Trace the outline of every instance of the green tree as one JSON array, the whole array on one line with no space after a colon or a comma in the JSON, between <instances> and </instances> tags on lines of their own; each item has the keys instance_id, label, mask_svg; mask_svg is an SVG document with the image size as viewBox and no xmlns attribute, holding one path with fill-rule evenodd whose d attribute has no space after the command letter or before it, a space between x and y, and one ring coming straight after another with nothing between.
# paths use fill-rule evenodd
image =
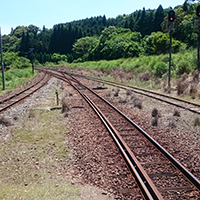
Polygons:
<instances>
[{"instance_id":1,"label":"green tree","mask_svg":"<svg viewBox=\"0 0 200 200\"><path fill-rule=\"evenodd\" d=\"M80 59L83 61L85 61L89 59L89 56L93 56L91 55L92 53L92 49L94 49L98 43L100 41L95 37L86 37L78 39L76 43L73 45L73 49L72 49L74 54L74 58L77 59L79 58Z\"/></svg>"},{"instance_id":2,"label":"green tree","mask_svg":"<svg viewBox=\"0 0 200 200\"><path fill-rule=\"evenodd\" d=\"M154 32L161 31L161 23L163 22L164 18L164 11L162 5L159 5L159 6L156 11L155 13L154 26L154 31L153 29Z\"/></svg>"}]
</instances>

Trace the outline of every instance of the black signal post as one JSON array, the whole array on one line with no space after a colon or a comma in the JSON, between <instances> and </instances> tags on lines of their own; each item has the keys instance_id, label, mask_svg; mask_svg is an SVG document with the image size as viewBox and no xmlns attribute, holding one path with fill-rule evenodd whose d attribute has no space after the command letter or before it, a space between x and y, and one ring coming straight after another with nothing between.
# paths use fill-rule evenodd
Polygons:
<instances>
[{"instance_id":1,"label":"black signal post","mask_svg":"<svg viewBox=\"0 0 200 200\"><path fill-rule=\"evenodd\" d=\"M172 10L170 10L168 14L168 21L170 22L174 22L175 18L175 12Z\"/></svg>"},{"instance_id":2,"label":"black signal post","mask_svg":"<svg viewBox=\"0 0 200 200\"><path fill-rule=\"evenodd\" d=\"M168 16L169 28L170 26L169 31L170 40L169 53L169 68L168 83L168 87L169 91L171 87L170 83L171 77L171 54L172 38L172 33L173 29L172 27L174 26L172 26L175 19L175 12L172 10L171 10L168 12Z\"/></svg>"},{"instance_id":3,"label":"black signal post","mask_svg":"<svg viewBox=\"0 0 200 200\"><path fill-rule=\"evenodd\" d=\"M196 13L197 17L200 17L200 5L199 5L196 10Z\"/></svg>"},{"instance_id":4,"label":"black signal post","mask_svg":"<svg viewBox=\"0 0 200 200\"><path fill-rule=\"evenodd\" d=\"M199 24L200 18L200 5L199 5L196 10L196 14L198 18L197 22L198 20L197 24L198 22L197 29L198 38L196 39L198 39L197 44L197 70L200 71L200 65L199 61L200 57L199 55L200 49L199 51L200 47L200 24L199 26L200 22Z\"/></svg>"}]
</instances>

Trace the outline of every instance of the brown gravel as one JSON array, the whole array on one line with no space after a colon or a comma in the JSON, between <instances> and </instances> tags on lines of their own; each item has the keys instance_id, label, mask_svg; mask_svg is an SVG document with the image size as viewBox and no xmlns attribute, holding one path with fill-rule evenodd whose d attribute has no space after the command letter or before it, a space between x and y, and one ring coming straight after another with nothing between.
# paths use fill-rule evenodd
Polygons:
<instances>
[{"instance_id":1,"label":"brown gravel","mask_svg":"<svg viewBox=\"0 0 200 200\"><path fill-rule=\"evenodd\" d=\"M131 177L126 166L123 162L121 156L118 155L118 151L115 146L110 146L104 145L109 142L109 137L105 136L106 132L105 128L97 125L98 119L91 110L88 112L88 106L77 93L73 91L71 87L67 86L64 91L67 95L67 99L69 104L69 110L66 116L66 122L69 130L66 135L68 142L68 146L71 156L73 170L72 175L72 183L77 184L86 185L87 189L82 192L83 196L79 199L112 199L111 194L114 194L115 198L120 199L134 199L142 199L141 195L138 195L138 188L134 181ZM142 110L134 106L134 102L129 98L124 101L121 100L126 98L126 91L120 90L117 98L114 94L116 90L109 86L107 90L99 90L99 93L111 102L139 125L186 167L200 180L200 126L194 126L195 119L199 118L199 115L190 112L179 108L144 97L136 95L142 102ZM11 120L16 116L19 117L33 105L40 102L48 96L50 89L58 84L53 78L46 87L41 90L23 104L3 114ZM158 126L152 126L152 111L155 107L159 111ZM9 136L9 131L5 127L1 126L0 134L0 138L4 139ZM99 84L83 80L81 81L93 87ZM112 159L113 155L117 157L118 162L114 164ZM179 112L180 116L173 116L175 111ZM128 182L131 190L126 189ZM122 177L121 182L116 176ZM95 195L91 195L94 190ZM98 187L101 191L95 189ZM120 171L123 167L124 171ZM128 194L130 190L132 194ZM131 195L135 193L136 195Z\"/></svg>"}]
</instances>

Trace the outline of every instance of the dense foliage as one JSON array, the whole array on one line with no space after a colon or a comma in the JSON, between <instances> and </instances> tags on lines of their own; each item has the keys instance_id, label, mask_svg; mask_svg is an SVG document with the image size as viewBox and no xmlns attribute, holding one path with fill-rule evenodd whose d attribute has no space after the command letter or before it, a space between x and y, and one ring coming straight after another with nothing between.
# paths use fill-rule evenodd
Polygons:
<instances>
[{"instance_id":1,"label":"dense foliage","mask_svg":"<svg viewBox=\"0 0 200 200\"><path fill-rule=\"evenodd\" d=\"M19 52L19 55L30 59L31 63L39 64L39 63L43 64L47 62L51 62L58 63L62 61L73 62L99 60L103 59L108 60L116 59L120 58L137 57L141 55L155 55L168 53L169 41L169 35L165 28L167 27L166 20L170 8L165 9L160 5L157 9L149 10L143 9L134 12L128 15L119 15L118 17L106 19L106 16L93 17L68 23L54 25L53 29L46 29L45 25L41 31L36 25L23 26L19 26L11 30L11 34L3 36L3 43L4 51L15 53ZM173 35L173 44L172 49L174 53L192 47L196 46L195 40L197 36L194 29L194 18L197 5L191 1L187 1L182 5L175 8L176 17Z\"/></svg>"}]
</instances>

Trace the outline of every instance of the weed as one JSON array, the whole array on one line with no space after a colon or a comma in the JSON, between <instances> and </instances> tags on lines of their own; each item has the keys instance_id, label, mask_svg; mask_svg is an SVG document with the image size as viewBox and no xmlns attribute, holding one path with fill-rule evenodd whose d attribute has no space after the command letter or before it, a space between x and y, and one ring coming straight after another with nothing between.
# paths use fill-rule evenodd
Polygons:
<instances>
[{"instance_id":1,"label":"weed","mask_svg":"<svg viewBox=\"0 0 200 200\"><path fill-rule=\"evenodd\" d=\"M35 118L35 112L31 109L30 109L28 114L28 118Z\"/></svg>"},{"instance_id":2,"label":"weed","mask_svg":"<svg viewBox=\"0 0 200 200\"><path fill-rule=\"evenodd\" d=\"M134 107L136 107L140 109L142 109L142 100L139 98L134 96L130 98L134 101L133 102Z\"/></svg>"},{"instance_id":3,"label":"weed","mask_svg":"<svg viewBox=\"0 0 200 200\"><path fill-rule=\"evenodd\" d=\"M189 85L187 81L179 81L177 84L177 95L179 95L183 94L186 89L188 86Z\"/></svg>"},{"instance_id":4,"label":"weed","mask_svg":"<svg viewBox=\"0 0 200 200\"><path fill-rule=\"evenodd\" d=\"M152 126L157 126L158 124L158 116L157 116L153 118L152 121Z\"/></svg>"},{"instance_id":5,"label":"weed","mask_svg":"<svg viewBox=\"0 0 200 200\"><path fill-rule=\"evenodd\" d=\"M193 75L193 81L197 83L199 82L199 72L200 71L196 70Z\"/></svg>"},{"instance_id":6,"label":"weed","mask_svg":"<svg viewBox=\"0 0 200 200\"><path fill-rule=\"evenodd\" d=\"M118 97L119 95L120 89L118 89L114 91L114 97Z\"/></svg>"},{"instance_id":7,"label":"weed","mask_svg":"<svg viewBox=\"0 0 200 200\"><path fill-rule=\"evenodd\" d=\"M3 116L1 117L0 118L0 124L3 124L1 125L8 127L6 126L11 126L12 124L11 120Z\"/></svg>"},{"instance_id":8,"label":"weed","mask_svg":"<svg viewBox=\"0 0 200 200\"><path fill-rule=\"evenodd\" d=\"M124 104L128 103L127 102L127 98L122 99L121 97L120 100L117 102Z\"/></svg>"},{"instance_id":9,"label":"weed","mask_svg":"<svg viewBox=\"0 0 200 200\"><path fill-rule=\"evenodd\" d=\"M158 117L158 111L155 107L152 111L152 117Z\"/></svg>"},{"instance_id":10,"label":"weed","mask_svg":"<svg viewBox=\"0 0 200 200\"><path fill-rule=\"evenodd\" d=\"M126 95L129 96L130 96L132 92L130 91L132 90L128 89L126 91Z\"/></svg>"},{"instance_id":11,"label":"weed","mask_svg":"<svg viewBox=\"0 0 200 200\"><path fill-rule=\"evenodd\" d=\"M151 114L153 118L152 119L152 126L157 126L158 124L158 120L160 116L160 115L157 109L155 107L152 111L152 114Z\"/></svg>"},{"instance_id":12,"label":"weed","mask_svg":"<svg viewBox=\"0 0 200 200\"><path fill-rule=\"evenodd\" d=\"M186 73L184 73L181 77L182 81L184 81L188 78L188 74Z\"/></svg>"},{"instance_id":13,"label":"weed","mask_svg":"<svg viewBox=\"0 0 200 200\"><path fill-rule=\"evenodd\" d=\"M173 129L173 128L177 128L176 127L175 123L173 119L172 118L169 122L169 125L168 126Z\"/></svg>"},{"instance_id":14,"label":"weed","mask_svg":"<svg viewBox=\"0 0 200 200\"><path fill-rule=\"evenodd\" d=\"M151 76L151 75L149 71L147 71L145 72L140 74L139 79L141 81L149 81Z\"/></svg>"},{"instance_id":15,"label":"weed","mask_svg":"<svg viewBox=\"0 0 200 200\"><path fill-rule=\"evenodd\" d=\"M173 116L175 116L180 117L180 112L177 110L175 110L173 114Z\"/></svg>"},{"instance_id":16,"label":"weed","mask_svg":"<svg viewBox=\"0 0 200 200\"><path fill-rule=\"evenodd\" d=\"M69 110L69 105L66 97L63 97L61 101L62 107L62 111L60 112L64 113L68 112L70 109Z\"/></svg>"},{"instance_id":17,"label":"weed","mask_svg":"<svg viewBox=\"0 0 200 200\"><path fill-rule=\"evenodd\" d=\"M106 93L106 97L111 97L111 92L110 91Z\"/></svg>"},{"instance_id":18,"label":"weed","mask_svg":"<svg viewBox=\"0 0 200 200\"><path fill-rule=\"evenodd\" d=\"M197 88L197 84L191 84L189 93L194 100L195 98L196 97L198 92Z\"/></svg>"},{"instance_id":19,"label":"weed","mask_svg":"<svg viewBox=\"0 0 200 200\"><path fill-rule=\"evenodd\" d=\"M200 118L198 117L196 118L195 118L194 122L194 126L200 126Z\"/></svg>"}]
</instances>

